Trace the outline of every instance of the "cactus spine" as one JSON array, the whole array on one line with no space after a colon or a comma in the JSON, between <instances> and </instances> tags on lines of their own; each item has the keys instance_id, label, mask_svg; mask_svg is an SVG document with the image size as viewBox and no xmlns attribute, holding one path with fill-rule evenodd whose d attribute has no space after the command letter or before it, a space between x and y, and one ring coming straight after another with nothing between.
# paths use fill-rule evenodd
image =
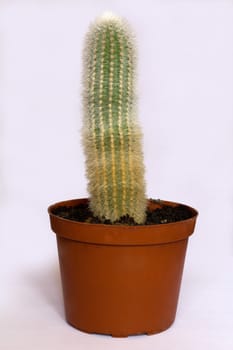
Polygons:
<instances>
[{"instance_id":1,"label":"cactus spine","mask_svg":"<svg viewBox=\"0 0 233 350\"><path fill-rule=\"evenodd\" d=\"M83 83L84 88L83 101L84 111L83 134L83 141L86 158L86 166L90 199L90 207L94 214L102 220L109 220L113 223L117 221L123 216L128 215L133 218L136 223L142 224L145 219L146 204L143 159L141 143L141 132L137 122L135 110L135 49L132 36L127 24L121 19L112 15L104 15L92 25L87 35L84 50L84 60Z\"/></svg>"}]
</instances>

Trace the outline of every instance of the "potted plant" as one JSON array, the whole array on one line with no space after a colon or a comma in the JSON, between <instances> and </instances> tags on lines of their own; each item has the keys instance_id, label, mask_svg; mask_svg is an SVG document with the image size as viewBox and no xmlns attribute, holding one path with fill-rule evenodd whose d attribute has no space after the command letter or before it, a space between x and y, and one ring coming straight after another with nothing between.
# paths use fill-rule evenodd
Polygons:
<instances>
[{"instance_id":1,"label":"potted plant","mask_svg":"<svg viewBox=\"0 0 233 350\"><path fill-rule=\"evenodd\" d=\"M135 48L132 34L125 21L112 15L104 15L92 25L86 39L84 51L83 97L84 115L82 135L86 158L89 198L64 201L50 206L48 210L52 229L56 233L65 306L66 318L69 323L80 330L90 333L110 334L117 337L143 333L148 334L158 333L166 329L174 322L188 238L193 232L198 211L188 206L172 202L157 200L147 200L145 193L144 169L142 153L141 133L137 120L135 105Z\"/></svg>"}]
</instances>

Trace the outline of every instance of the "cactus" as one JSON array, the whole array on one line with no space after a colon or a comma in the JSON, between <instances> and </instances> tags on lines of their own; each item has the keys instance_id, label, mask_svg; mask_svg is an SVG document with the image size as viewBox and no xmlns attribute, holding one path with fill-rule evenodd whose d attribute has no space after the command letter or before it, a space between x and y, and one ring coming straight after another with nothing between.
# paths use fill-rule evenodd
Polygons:
<instances>
[{"instance_id":1,"label":"cactus","mask_svg":"<svg viewBox=\"0 0 233 350\"><path fill-rule=\"evenodd\" d=\"M143 158L141 140L141 131L138 124L135 107L135 70L136 66L135 57L135 47L133 37L127 23L120 18L110 15L103 15L91 26L86 38L84 49L83 90L83 97L84 117L82 134L84 150L86 157L86 170L88 181L88 189L90 196L90 207L93 212L101 221L108 220L112 223L119 221L121 217L126 216L133 218L135 223L143 224L145 219L146 205Z\"/></svg>"}]
</instances>

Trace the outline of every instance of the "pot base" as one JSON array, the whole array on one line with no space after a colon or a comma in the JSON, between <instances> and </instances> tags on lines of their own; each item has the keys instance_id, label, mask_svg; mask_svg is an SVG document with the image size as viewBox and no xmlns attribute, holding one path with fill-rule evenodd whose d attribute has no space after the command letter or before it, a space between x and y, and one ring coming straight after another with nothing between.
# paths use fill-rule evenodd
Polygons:
<instances>
[{"instance_id":1,"label":"pot base","mask_svg":"<svg viewBox=\"0 0 233 350\"><path fill-rule=\"evenodd\" d=\"M84 333L91 334L89 335L94 334L105 335L110 336L114 338L126 338L130 336L134 336L145 335L151 336L157 334L158 334L168 329L173 325L174 321L174 319L166 328L158 330L159 329L153 330L148 330L132 333L118 332L114 333L110 332L99 332L95 330L93 331L91 331L87 329L83 329L74 325L75 324L70 323L69 320L66 320L69 325L74 328Z\"/></svg>"}]
</instances>

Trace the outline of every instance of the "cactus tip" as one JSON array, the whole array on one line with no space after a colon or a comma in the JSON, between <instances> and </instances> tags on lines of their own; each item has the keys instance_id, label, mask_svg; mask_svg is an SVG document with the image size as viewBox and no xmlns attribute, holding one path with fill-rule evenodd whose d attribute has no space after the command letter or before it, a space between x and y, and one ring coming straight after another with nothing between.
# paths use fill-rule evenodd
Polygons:
<instances>
[{"instance_id":1,"label":"cactus tip","mask_svg":"<svg viewBox=\"0 0 233 350\"><path fill-rule=\"evenodd\" d=\"M108 21L109 20L115 19L117 16L115 15L110 11L105 11L100 17L100 19Z\"/></svg>"}]
</instances>

